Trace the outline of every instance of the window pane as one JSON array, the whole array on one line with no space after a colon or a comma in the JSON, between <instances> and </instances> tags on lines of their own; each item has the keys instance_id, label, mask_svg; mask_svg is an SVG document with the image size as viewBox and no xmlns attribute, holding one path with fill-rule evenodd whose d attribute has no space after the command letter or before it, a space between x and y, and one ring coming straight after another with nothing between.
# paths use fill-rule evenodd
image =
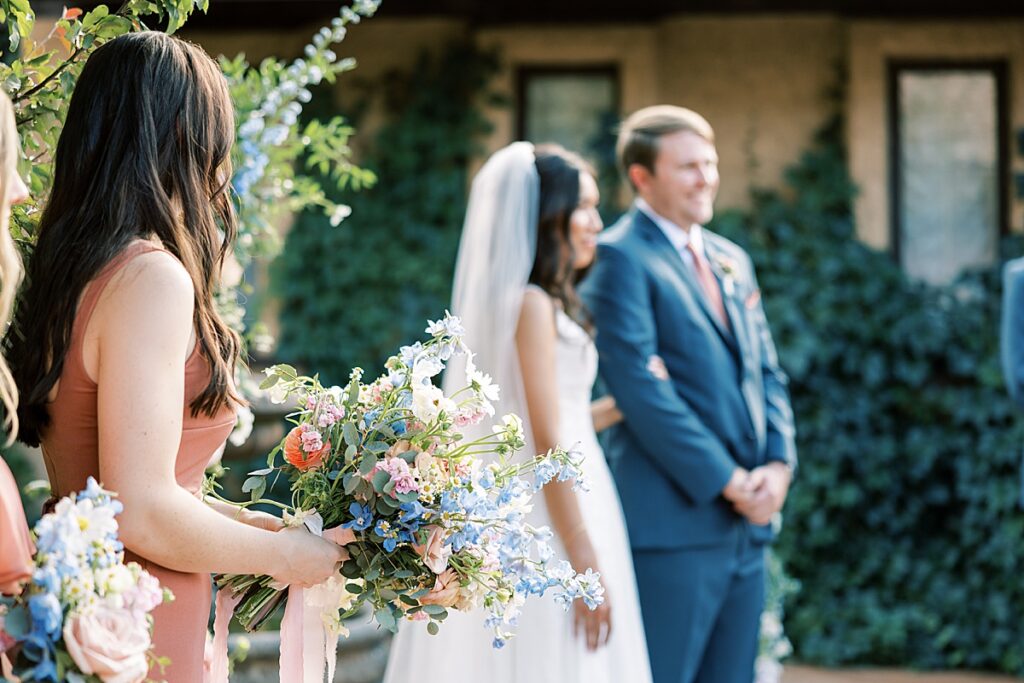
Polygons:
<instances>
[{"instance_id":1,"label":"window pane","mask_svg":"<svg viewBox=\"0 0 1024 683\"><path fill-rule=\"evenodd\" d=\"M899 157L900 206L899 210L901 257L904 268L910 276L935 284L951 282L965 268L993 263L996 256L999 232L998 123L997 83L993 72L986 70L908 70L898 73Z\"/></svg>"},{"instance_id":2,"label":"window pane","mask_svg":"<svg viewBox=\"0 0 1024 683\"><path fill-rule=\"evenodd\" d=\"M524 137L533 142L557 142L574 151L588 153L600 137L611 135L610 130L603 127L609 114L614 113L615 105L615 78L609 73L556 73L552 74L530 74L526 76L524 111Z\"/></svg>"},{"instance_id":3,"label":"window pane","mask_svg":"<svg viewBox=\"0 0 1024 683\"><path fill-rule=\"evenodd\" d=\"M582 155L596 167L602 199L602 213L607 221L617 214L615 203L618 176L615 163L615 127L618 122L617 103L617 77L613 69L605 71L577 72L524 72L522 90L524 101L519 103L522 111L522 138L537 143L554 142Z\"/></svg>"}]
</instances>

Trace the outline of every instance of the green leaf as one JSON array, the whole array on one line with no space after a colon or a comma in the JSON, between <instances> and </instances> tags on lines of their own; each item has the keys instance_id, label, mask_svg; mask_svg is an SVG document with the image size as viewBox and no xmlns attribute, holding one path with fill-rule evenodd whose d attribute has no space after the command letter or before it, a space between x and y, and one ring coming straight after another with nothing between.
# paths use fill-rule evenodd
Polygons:
<instances>
[{"instance_id":1,"label":"green leaf","mask_svg":"<svg viewBox=\"0 0 1024 683\"><path fill-rule=\"evenodd\" d=\"M366 589L362 585L355 583L349 583L345 585L345 590L349 593L355 595L361 594ZM344 570L344 566L342 569Z\"/></svg>"},{"instance_id":2,"label":"green leaf","mask_svg":"<svg viewBox=\"0 0 1024 683\"><path fill-rule=\"evenodd\" d=\"M379 470L373 474L371 481L375 492L382 493L387 484L391 483L391 477L389 473L383 470Z\"/></svg>"},{"instance_id":3,"label":"green leaf","mask_svg":"<svg viewBox=\"0 0 1024 683\"><path fill-rule=\"evenodd\" d=\"M434 604L424 605L423 609L428 615L442 620L447 617L448 613L444 607Z\"/></svg>"},{"instance_id":4,"label":"green leaf","mask_svg":"<svg viewBox=\"0 0 1024 683\"><path fill-rule=\"evenodd\" d=\"M369 476L376 466L379 460L371 453L365 453L362 458L359 465L359 471L364 477ZM387 476L386 472L380 471L376 474L384 474Z\"/></svg>"},{"instance_id":5,"label":"green leaf","mask_svg":"<svg viewBox=\"0 0 1024 683\"><path fill-rule=\"evenodd\" d=\"M384 628L394 633L397 632L397 621L389 608L382 608L375 611L374 616L377 622Z\"/></svg>"},{"instance_id":6,"label":"green leaf","mask_svg":"<svg viewBox=\"0 0 1024 683\"><path fill-rule=\"evenodd\" d=\"M396 494L396 498L403 503L410 503L418 500L419 496L418 492L412 491Z\"/></svg>"},{"instance_id":7,"label":"green leaf","mask_svg":"<svg viewBox=\"0 0 1024 683\"><path fill-rule=\"evenodd\" d=\"M430 635L437 635L439 632L439 627L437 621L429 621L426 626L427 630Z\"/></svg>"},{"instance_id":8,"label":"green leaf","mask_svg":"<svg viewBox=\"0 0 1024 683\"><path fill-rule=\"evenodd\" d=\"M351 422L346 422L343 427L343 437L346 443L350 446L358 446L360 441L359 435L355 425Z\"/></svg>"},{"instance_id":9,"label":"green leaf","mask_svg":"<svg viewBox=\"0 0 1024 683\"><path fill-rule=\"evenodd\" d=\"M353 462L356 455L358 451L356 445L350 445L346 448L344 456L346 464Z\"/></svg>"},{"instance_id":10,"label":"green leaf","mask_svg":"<svg viewBox=\"0 0 1024 683\"><path fill-rule=\"evenodd\" d=\"M100 5L93 10L85 14L81 21L83 29L87 31L95 27L98 22L109 15L109 8L105 5Z\"/></svg>"},{"instance_id":11,"label":"green leaf","mask_svg":"<svg viewBox=\"0 0 1024 683\"><path fill-rule=\"evenodd\" d=\"M407 594L401 594L399 597L400 601L405 604L410 606L415 607L419 606L419 602L415 599L411 597Z\"/></svg>"},{"instance_id":12,"label":"green leaf","mask_svg":"<svg viewBox=\"0 0 1024 683\"><path fill-rule=\"evenodd\" d=\"M343 487L346 494L349 495L353 495L359 486L360 482L365 481L353 473L347 473L343 479Z\"/></svg>"},{"instance_id":13,"label":"green leaf","mask_svg":"<svg viewBox=\"0 0 1024 683\"><path fill-rule=\"evenodd\" d=\"M267 390L271 388L277 384L281 380L280 376L276 374L273 374L268 376L261 382L259 386L261 390Z\"/></svg>"},{"instance_id":14,"label":"green leaf","mask_svg":"<svg viewBox=\"0 0 1024 683\"><path fill-rule=\"evenodd\" d=\"M242 493L249 493L261 484L265 483L264 477L260 476L249 476L244 482L242 486Z\"/></svg>"},{"instance_id":15,"label":"green leaf","mask_svg":"<svg viewBox=\"0 0 1024 683\"><path fill-rule=\"evenodd\" d=\"M384 453L388 450L390 446L386 443L381 441L373 441L365 444L364 449L372 453L379 454Z\"/></svg>"}]
</instances>

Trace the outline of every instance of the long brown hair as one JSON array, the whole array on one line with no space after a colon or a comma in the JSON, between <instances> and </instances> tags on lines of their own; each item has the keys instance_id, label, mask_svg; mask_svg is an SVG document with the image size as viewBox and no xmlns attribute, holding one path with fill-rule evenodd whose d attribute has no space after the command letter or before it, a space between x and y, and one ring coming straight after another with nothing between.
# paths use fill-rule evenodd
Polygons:
<instances>
[{"instance_id":1,"label":"long brown hair","mask_svg":"<svg viewBox=\"0 0 1024 683\"><path fill-rule=\"evenodd\" d=\"M536 146L535 157L540 183L536 252L529 282L538 286L562 304L563 310L586 329L590 329L589 317L575 288L575 283L584 276L589 268L577 272L574 267L575 256L570 238L570 220L580 201L580 173L595 174L591 166L578 155L556 144L547 143Z\"/></svg>"},{"instance_id":2,"label":"long brown hair","mask_svg":"<svg viewBox=\"0 0 1024 683\"><path fill-rule=\"evenodd\" d=\"M83 290L113 258L134 240L155 236L189 273L195 290L194 325L200 350L212 370L209 383L191 404L192 415L213 414L231 401L241 402L230 381L241 349L238 337L220 318L213 303L221 267L236 234L236 220L229 194L230 151L234 136L233 110L225 79L214 61L197 46L159 32L141 32L120 36L95 50L84 67L70 103L66 122L57 145L52 193L41 219L35 249L28 267L28 287L18 305L12 333L8 334L9 359L21 396L22 441L35 446L49 422L47 396L62 374L78 302Z\"/></svg>"},{"instance_id":3,"label":"long brown hair","mask_svg":"<svg viewBox=\"0 0 1024 683\"><path fill-rule=\"evenodd\" d=\"M9 229L9 205L13 181L16 177L19 146L13 106L7 95L0 91L0 329L6 328L11 314L14 298L23 273L21 261ZM6 362L0 354L0 400L4 408L3 426L7 431L9 444L17 434L19 425L17 412L18 402L17 387Z\"/></svg>"}]
</instances>

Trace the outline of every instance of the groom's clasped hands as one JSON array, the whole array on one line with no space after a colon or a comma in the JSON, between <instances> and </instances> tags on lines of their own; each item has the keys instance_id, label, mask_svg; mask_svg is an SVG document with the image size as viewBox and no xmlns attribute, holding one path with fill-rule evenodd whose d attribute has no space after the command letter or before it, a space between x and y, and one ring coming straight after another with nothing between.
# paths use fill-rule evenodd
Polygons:
<instances>
[{"instance_id":1,"label":"groom's clasped hands","mask_svg":"<svg viewBox=\"0 0 1024 683\"><path fill-rule=\"evenodd\" d=\"M735 469L729 482L722 493L723 497L732 504L735 510L756 525L765 525L771 522L773 516L783 508L792 476L789 466L780 462L771 462L748 471L739 467Z\"/></svg>"}]
</instances>

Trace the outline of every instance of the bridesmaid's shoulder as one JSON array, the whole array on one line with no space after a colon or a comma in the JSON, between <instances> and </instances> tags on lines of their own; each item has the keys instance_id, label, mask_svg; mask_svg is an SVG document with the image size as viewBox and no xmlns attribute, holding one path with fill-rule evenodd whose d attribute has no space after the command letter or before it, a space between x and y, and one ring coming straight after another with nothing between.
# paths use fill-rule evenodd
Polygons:
<instances>
[{"instance_id":1,"label":"bridesmaid's shoulder","mask_svg":"<svg viewBox=\"0 0 1024 683\"><path fill-rule=\"evenodd\" d=\"M141 316L149 320L160 318L159 322L174 325L181 319L191 320L194 306L194 284L186 269L176 257L162 249L142 253L131 258L110 281L100 301L100 317L131 320Z\"/></svg>"},{"instance_id":2,"label":"bridesmaid's shoulder","mask_svg":"<svg viewBox=\"0 0 1024 683\"><path fill-rule=\"evenodd\" d=\"M135 256L125 264L118 275L116 285L117 289L128 289L158 297L153 301L164 301L164 297L176 299L186 295L191 302L194 294L194 284L183 264L169 252L162 250L153 250Z\"/></svg>"}]
</instances>

